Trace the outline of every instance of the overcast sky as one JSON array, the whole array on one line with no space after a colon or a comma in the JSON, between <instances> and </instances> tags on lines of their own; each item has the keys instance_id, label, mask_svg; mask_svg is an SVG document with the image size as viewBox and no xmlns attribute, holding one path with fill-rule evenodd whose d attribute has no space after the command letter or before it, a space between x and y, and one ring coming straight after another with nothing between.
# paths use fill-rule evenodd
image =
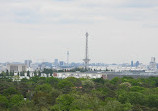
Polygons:
<instances>
[{"instance_id":1,"label":"overcast sky","mask_svg":"<svg viewBox=\"0 0 158 111\"><path fill-rule=\"evenodd\" d=\"M22 61L26 59L31 59L35 62L46 61L52 62L55 58L66 61L66 52L70 50L70 61L81 62L84 57L85 49L85 34L88 30L90 36L89 37L89 56L92 62L114 63L118 63L129 62L132 60L136 61L137 60L144 63L148 63L153 55L158 59L158 0L0 0L0 62L13 61Z\"/></svg>"}]
</instances>

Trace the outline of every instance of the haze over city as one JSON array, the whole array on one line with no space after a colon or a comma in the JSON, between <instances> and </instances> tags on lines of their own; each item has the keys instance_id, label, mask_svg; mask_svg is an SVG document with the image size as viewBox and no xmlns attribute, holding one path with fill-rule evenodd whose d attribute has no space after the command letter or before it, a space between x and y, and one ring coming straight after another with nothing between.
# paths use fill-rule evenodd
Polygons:
<instances>
[{"instance_id":1,"label":"haze over city","mask_svg":"<svg viewBox=\"0 0 158 111\"><path fill-rule=\"evenodd\" d=\"M130 62L131 60L135 61L139 60L141 62L145 63L149 63L151 57L155 57L158 58L158 52L155 47L158 47L157 40L158 30L158 1L156 0L96 0L28 0L0 0L0 27L1 31L0 36L0 62L15 61L23 62L26 59L30 59L36 62L40 61L52 61L56 58L66 61L66 52L69 51L70 53L70 62L74 61L79 62L83 62L82 59L84 58L85 48L85 33L89 31L89 56L92 62L117 63Z\"/></svg>"}]
</instances>

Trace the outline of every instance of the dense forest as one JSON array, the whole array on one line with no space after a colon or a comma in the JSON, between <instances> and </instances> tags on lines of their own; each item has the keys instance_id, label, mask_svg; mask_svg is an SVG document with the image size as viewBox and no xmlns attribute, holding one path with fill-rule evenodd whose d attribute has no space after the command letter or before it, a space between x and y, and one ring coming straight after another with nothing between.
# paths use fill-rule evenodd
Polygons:
<instances>
[{"instance_id":1,"label":"dense forest","mask_svg":"<svg viewBox=\"0 0 158 111\"><path fill-rule=\"evenodd\" d=\"M0 77L0 111L158 111L158 77L142 78L134 79L130 77L116 78L109 80L105 80L101 78L99 79L87 79L81 78L79 79L71 77L64 79L59 79L51 77L49 78L40 77L36 76L29 79L25 79L13 81L14 80L4 77Z\"/></svg>"}]
</instances>

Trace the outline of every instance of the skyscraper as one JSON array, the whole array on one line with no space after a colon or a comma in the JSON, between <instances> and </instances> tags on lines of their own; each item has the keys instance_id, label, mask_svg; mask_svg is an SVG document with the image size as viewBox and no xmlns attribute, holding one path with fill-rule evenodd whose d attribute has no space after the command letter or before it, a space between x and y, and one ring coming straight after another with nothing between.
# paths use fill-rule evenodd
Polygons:
<instances>
[{"instance_id":1,"label":"skyscraper","mask_svg":"<svg viewBox=\"0 0 158 111\"><path fill-rule=\"evenodd\" d=\"M135 66L134 65L133 61L131 61L131 67Z\"/></svg>"},{"instance_id":2,"label":"skyscraper","mask_svg":"<svg viewBox=\"0 0 158 111\"><path fill-rule=\"evenodd\" d=\"M151 57L151 61L149 65L149 70L153 71L157 71L157 66L155 57Z\"/></svg>"},{"instance_id":3,"label":"skyscraper","mask_svg":"<svg viewBox=\"0 0 158 111\"><path fill-rule=\"evenodd\" d=\"M138 67L140 63L138 62L140 61L136 61L135 66Z\"/></svg>"},{"instance_id":4,"label":"skyscraper","mask_svg":"<svg viewBox=\"0 0 158 111\"><path fill-rule=\"evenodd\" d=\"M58 59L55 59L54 61L54 65L57 66L59 65Z\"/></svg>"},{"instance_id":5,"label":"skyscraper","mask_svg":"<svg viewBox=\"0 0 158 111\"><path fill-rule=\"evenodd\" d=\"M28 68L31 67L32 60L25 60L25 64Z\"/></svg>"}]
</instances>

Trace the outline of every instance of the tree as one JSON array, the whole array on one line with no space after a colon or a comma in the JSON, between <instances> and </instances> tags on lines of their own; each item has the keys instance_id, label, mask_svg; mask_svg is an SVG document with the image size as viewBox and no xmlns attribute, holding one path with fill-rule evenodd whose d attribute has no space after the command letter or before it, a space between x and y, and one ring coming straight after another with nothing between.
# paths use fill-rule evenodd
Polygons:
<instances>
[{"instance_id":1,"label":"tree","mask_svg":"<svg viewBox=\"0 0 158 111\"><path fill-rule=\"evenodd\" d=\"M102 78L98 78L93 80L94 82L104 84L105 82L106 81Z\"/></svg>"},{"instance_id":2,"label":"tree","mask_svg":"<svg viewBox=\"0 0 158 111\"><path fill-rule=\"evenodd\" d=\"M46 78L47 83L51 85L52 87L57 88L58 88L58 84L59 80L58 78L50 77L48 78Z\"/></svg>"},{"instance_id":3,"label":"tree","mask_svg":"<svg viewBox=\"0 0 158 111\"><path fill-rule=\"evenodd\" d=\"M98 111L98 107L99 107L101 102L100 101L96 96L88 95L89 94L79 95L75 94L74 96L73 94L74 99L70 106L71 106L70 109L71 107L71 111L80 110L85 110L92 109L94 111Z\"/></svg>"},{"instance_id":4,"label":"tree","mask_svg":"<svg viewBox=\"0 0 158 111\"><path fill-rule=\"evenodd\" d=\"M63 93L67 93L71 91L69 90L73 89L71 88L75 86L69 81L65 79L63 80L59 81L58 86L59 89L62 89Z\"/></svg>"},{"instance_id":5,"label":"tree","mask_svg":"<svg viewBox=\"0 0 158 111\"><path fill-rule=\"evenodd\" d=\"M102 108L106 111L128 111L132 109L132 105L130 103L122 104L119 102L115 100L109 100L105 106Z\"/></svg>"},{"instance_id":6,"label":"tree","mask_svg":"<svg viewBox=\"0 0 158 111\"><path fill-rule=\"evenodd\" d=\"M81 80L73 77L69 77L64 80L66 80L70 81L73 85L77 87L81 87L82 85L82 84Z\"/></svg>"},{"instance_id":7,"label":"tree","mask_svg":"<svg viewBox=\"0 0 158 111\"><path fill-rule=\"evenodd\" d=\"M18 76L20 76L19 71L17 75Z\"/></svg>"},{"instance_id":8,"label":"tree","mask_svg":"<svg viewBox=\"0 0 158 111\"><path fill-rule=\"evenodd\" d=\"M37 91L39 91L48 93L52 91L52 88L50 84L42 84L44 85L38 85L35 89L35 91L39 92Z\"/></svg>"},{"instance_id":9,"label":"tree","mask_svg":"<svg viewBox=\"0 0 158 111\"><path fill-rule=\"evenodd\" d=\"M6 74L3 70L1 74L3 78L4 76L5 78Z\"/></svg>"},{"instance_id":10,"label":"tree","mask_svg":"<svg viewBox=\"0 0 158 111\"><path fill-rule=\"evenodd\" d=\"M146 102L145 94L144 96L142 93L136 92L128 92L130 93L125 93L121 94L118 96L118 100L122 103L127 103L128 102L132 104L132 105L135 104L144 105Z\"/></svg>"},{"instance_id":11,"label":"tree","mask_svg":"<svg viewBox=\"0 0 158 111\"><path fill-rule=\"evenodd\" d=\"M120 84L121 83L121 79L118 77L116 77L114 78L109 82L113 84L115 84L113 85Z\"/></svg>"},{"instance_id":12,"label":"tree","mask_svg":"<svg viewBox=\"0 0 158 111\"><path fill-rule=\"evenodd\" d=\"M20 76L24 76L24 72L20 72Z\"/></svg>"},{"instance_id":13,"label":"tree","mask_svg":"<svg viewBox=\"0 0 158 111\"><path fill-rule=\"evenodd\" d=\"M12 107L20 104L24 99L22 95L16 95L18 94L14 95L13 95L10 100L10 105L9 103L10 107Z\"/></svg>"},{"instance_id":14,"label":"tree","mask_svg":"<svg viewBox=\"0 0 158 111\"><path fill-rule=\"evenodd\" d=\"M63 94L65 95L61 95L57 98L56 102L58 103L53 107L52 108L53 111L70 111L72 102L73 102L74 98L72 95L68 94Z\"/></svg>"},{"instance_id":15,"label":"tree","mask_svg":"<svg viewBox=\"0 0 158 111\"><path fill-rule=\"evenodd\" d=\"M30 77L30 71L28 69L27 73L27 76Z\"/></svg>"},{"instance_id":16,"label":"tree","mask_svg":"<svg viewBox=\"0 0 158 111\"><path fill-rule=\"evenodd\" d=\"M51 98L52 98L50 94L50 93L43 92L39 91L40 92L36 92L33 97L33 100L36 106L38 106L40 109L44 107L48 107L51 103Z\"/></svg>"},{"instance_id":17,"label":"tree","mask_svg":"<svg viewBox=\"0 0 158 111\"><path fill-rule=\"evenodd\" d=\"M145 89L145 88L138 86L134 86L130 88L130 90L136 92L140 92L140 93L144 91Z\"/></svg>"},{"instance_id":18,"label":"tree","mask_svg":"<svg viewBox=\"0 0 158 111\"><path fill-rule=\"evenodd\" d=\"M38 76L41 77L41 71L38 71Z\"/></svg>"},{"instance_id":19,"label":"tree","mask_svg":"<svg viewBox=\"0 0 158 111\"><path fill-rule=\"evenodd\" d=\"M7 108L7 107L9 103L8 99L4 96L2 95L0 95L0 110L1 108L1 107L6 108Z\"/></svg>"},{"instance_id":20,"label":"tree","mask_svg":"<svg viewBox=\"0 0 158 111\"><path fill-rule=\"evenodd\" d=\"M88 79L87 79L83 81L82 82L83 89L81 89L85 92L88 92L95 88L95 85L93 81Z\"/></svg>"},{"instance_id":21,"label":"tree","mask_svg":"<svg viewBox=\"0 0 158 111\"><path fill-rule=\"evenodd\" d=\"M149 95L147 98L147 102L149 107L157 107L158 109L158 95L152 94L153 95Z\"/></svg>"},{"instance_id":22,"label":"tree","mask_svg":"<svg viewBox=\"0 0 158 111\"><path fill-rule=\"evenodd\" d=\"M37 76L37 71L35 69L34 74L34 76Z\"/></svg>"},{"instance_id":23,"label":"tree","mask_svg":"<svg viewBox=\"0 0 158 111\"><path fill-rule=\"evenodd\" d=\"M12 71L11 73L10 71L10 76L14 76L14 71Z\"/></svg>"},{"instance_id":24,"label":"tree","mask_svg":"<svg viewBox=\"0 0 158 111\"><path fill-rule=\"evenodd\" d=\"M4 95L9 97L10 96L18 93L16 89L14 87L10 87L8 88L3 90L3 95Z\"/></svg>"},{"instance_id":25,"label":"tree","mask_svg":"<svg viewBox=\"0 0 158 111\"><path fill-rule=\"evenodd\" d=\"M6 76L9 76L9 71L7 69L6 74Z\"/></svg>"}]
</instances>

